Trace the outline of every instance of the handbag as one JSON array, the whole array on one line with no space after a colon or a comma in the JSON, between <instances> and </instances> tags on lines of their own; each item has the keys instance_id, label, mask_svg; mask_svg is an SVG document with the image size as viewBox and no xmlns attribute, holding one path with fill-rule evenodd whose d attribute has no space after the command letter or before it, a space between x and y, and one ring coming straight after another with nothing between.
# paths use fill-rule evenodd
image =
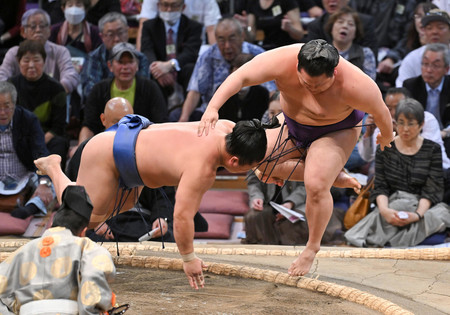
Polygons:
<instances>
[{"instance_id":1,"label":"handbag","mask_svg":"<svg viewBox=\"0 0 450 315\"><path fill-rule=\"evenodd\" d=\"M0 212L10 212L16 208L20 206L23 206L26 201L30 198L31 191L31 187L27 186L19 192L15 194L11 195L4 195L0 194Z\"/></svg>"},{"instance_id":2,"label":"handbag","mask_svg":"<svg viewBox=\"0 0 450 315\"><path fill-rule=\"evenodd\" d=\"M347 230L351 228L363 218L367 215L370 207L370 203L369 199L370 195L370 190L372 190L374 186L374 180L375 176L373 176L362 189L360 193L352 205L348 209L344 217L344 225Z\"/></svg>"}]
</instances>

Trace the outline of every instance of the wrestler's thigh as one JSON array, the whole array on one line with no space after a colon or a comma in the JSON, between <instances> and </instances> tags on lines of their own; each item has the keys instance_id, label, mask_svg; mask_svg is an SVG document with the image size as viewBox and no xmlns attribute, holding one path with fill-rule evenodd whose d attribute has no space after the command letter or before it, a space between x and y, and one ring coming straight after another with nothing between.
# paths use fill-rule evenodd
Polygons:
<instances>
[{"instance_id":1,"label":"wrestler's thigh","mask_svg":"<svg viewBox=\"0 0 450 315\"><path fill-rule=\"evenodd\" d=\"M308 151L305 161L305 185L313 184L320 188L329 189L344 166L356 144L360 132L359 128L353 128L334 132L316 140L312 143ZM323 188L319 186L323 184Z\"/></svg>"},{"instance_id":2,"label":"wrestler's thigh","mask_svg":"<svg viewBox=\"0 0 450 315\"><path fill-rule=\"evenodd\" d=\"M267 149L265 158L271 157L274 158L279 157L278 163L280 163L290 159L301 157L301 153L297 150L292 150L295 146L292 140L286 140L288 137L288 130L285 125L281 134L281 127L266 130L267 142ZM289 151L290 153L285 154Z\"/></svg>"}]
</instances>

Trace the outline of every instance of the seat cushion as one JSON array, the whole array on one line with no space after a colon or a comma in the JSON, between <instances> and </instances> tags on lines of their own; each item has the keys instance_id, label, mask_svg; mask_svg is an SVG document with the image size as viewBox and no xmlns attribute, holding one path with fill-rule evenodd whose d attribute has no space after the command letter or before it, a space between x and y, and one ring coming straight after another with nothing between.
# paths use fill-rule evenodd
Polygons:
<instances>
[{"instance_id":1,"label":"seat cushion","mask_svg":"<svg viewBox=\"0 0 450 315\"><path fill-rule=\"evenodd\" d=\"M229 239L231 232L231 226L234 220L234 216L228 214L210 213L202 213L202 215L208 223L208 232L196 232L194 238L197 239Z\"/></svg>"},{"instance_id":2,"label":"seat cushion","mask_svg":"<svg viewBox=\"0 0 450 315\"><path fill-rule=\"evenodd\" d=\"M248 193L244 191L220 190L208 190L204 195L199 208L199 212L204 213L218 213L242 216L249 211L249 207L248 205L249 201Z\"/></svg>"},{"instance_id":3,"label":"seat cushion","mask_svg":"<svg viewBox=\"0 0 450 315\"><path fill-rule=\"evenodd\" d=\"M447 236L447 232L439 232L441 233L436 233L429 236L423 241L419 244L417 245L428 245L428 246L432 245L436 245L440 244L445 243L446 238Z\"/></svg>"},{"instance_id":4,"label":"seat cushion","mask_svg":"<svg viewBox=\"0 0 450 315\"><path fill-rule=\"evenodd\" d=\"M22 235L26 230L29 225L30 221L32 220L33 216L31 216L25 219L21 219L13 217L12 217L10 213L0 212L0 235Z\"/></svg>"}]
</instances>

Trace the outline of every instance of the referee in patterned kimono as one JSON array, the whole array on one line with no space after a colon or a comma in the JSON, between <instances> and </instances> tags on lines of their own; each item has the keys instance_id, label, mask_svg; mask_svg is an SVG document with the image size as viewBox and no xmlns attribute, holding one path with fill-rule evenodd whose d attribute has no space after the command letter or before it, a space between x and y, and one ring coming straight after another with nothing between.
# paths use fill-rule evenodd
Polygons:
<instances>
[{"instance_id":1,"label":"referee in patterned kimono","mask_svg":"<svg viewBox=\"0 0 450 315\"><path fill-rule=\"evenodd\" d=\"M45 232L42 237L31 241L16 251L0 265L0 314L99 314L111 308L115 303L115 296L108 283L115 277L115 267L111 256L107 250L93 242L88 238L84 237L91 214L93 206L83 186L68 186L65 190L62 197L62 204L55 214L52 227Z\"/></svg>"}]
</instances>

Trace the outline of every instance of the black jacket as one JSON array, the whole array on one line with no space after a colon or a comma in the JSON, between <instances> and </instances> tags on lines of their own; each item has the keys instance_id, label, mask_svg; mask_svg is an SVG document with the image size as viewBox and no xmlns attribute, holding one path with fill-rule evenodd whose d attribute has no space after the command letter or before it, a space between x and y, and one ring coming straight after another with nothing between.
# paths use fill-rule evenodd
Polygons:
<instances>
[{"instance_id":1,"label":"black jacket","mask_svg":"<svg viewBox=\"0 0 450 315\"><path fill-rule=\"evenodd\" d=\"M141 115L156 123L167 122L167 105L161 91L155 82L140 76L136 76L136 88L133 107L134 113ZM83 126L87 126L95 135L105 130L101 122L100 116L104 111L105 104L111 99L111 85L114 77L105 79L94 85L87 99L84 111L84 115Z\"/></svg>"},{"instance_id":2,"label":"black jacket","mask_svg":"<svg viewBox=\"0 0 450 315\"><path fill-rule=\"evenodd\" d=\"M182 14L178 30L176 42L176 58L181 69L186 64L195 63L197 59L202 40L202 24L190 19ZM142 41L142 47L141 51L146 55L150 64L155 61L167 61L166 46L166 34L165 25L162 19L156 16L156 18L145 21L143 25L141 43Z\"/></svg>"},{"instance_id":3,"label":"black jacket","mask_svg":"<svg viewBox=\"0 0 450 315\"><path fill-rule=\"evenodd\" d=\"M45 142L44 133L37 117L31 112L19 106L16 106L12 122L12 134L13 146L19 159L29 171L35 171L36 169L33 161L38 158L49 155Z\"/></svg>"},{"instance_id":4,"label":"black jacket","mask_svg":"<svg viewBox=\"0 0 450 315\"><path fill-rule=\"evenodd\" d=\"M412 97L421 103L424 109L426 109L427 103L427 92L425 83L421 75L413 78L408 79L403 82L403 86L409 90ZM450 75L446 75L444 78L444 82L440 96L439 102L440 110L441 121L443 126L445 127L450 124Z\"/></svg>"}]
</instances>

